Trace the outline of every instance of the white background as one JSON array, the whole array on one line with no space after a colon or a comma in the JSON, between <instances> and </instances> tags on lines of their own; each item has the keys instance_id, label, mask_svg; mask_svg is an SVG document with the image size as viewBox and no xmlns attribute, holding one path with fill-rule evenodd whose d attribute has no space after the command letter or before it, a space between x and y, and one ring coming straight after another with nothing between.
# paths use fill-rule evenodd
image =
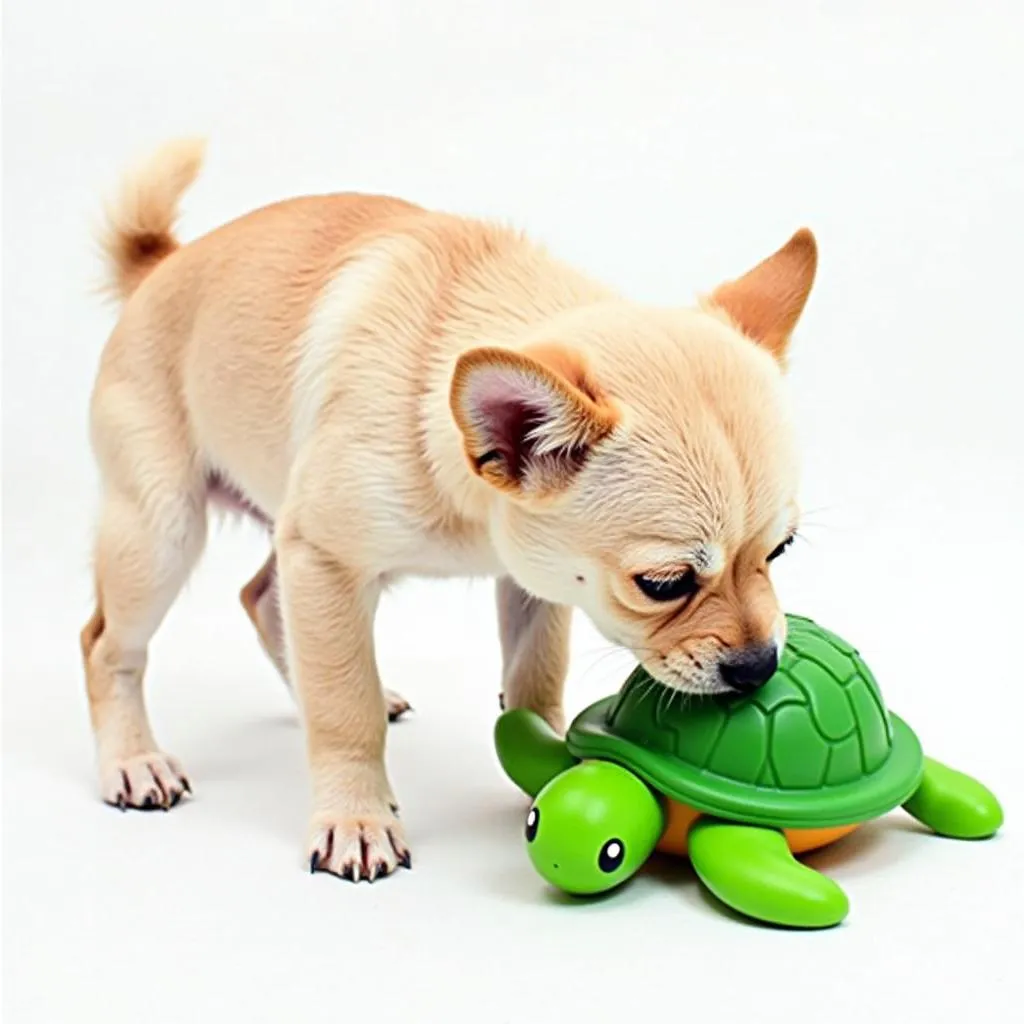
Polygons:
<instances>
[{"instance_id":1,"label":"white background","mask_svg":"<svg viewBox=\"0 0 1024 1024\"><path fill-rule=\"evenodd\" d=\"M1022 484L1022 17L1019 3L541 3L151 2L7 0L4 15L4 940L5 1022L28 1022L609 1021L1008 1021L1020 1011L1019 927L1022 916ZM169 136L200 131L212 140L207 171L186 201L186 239L256 205L295 193L350 188L393 192L433 206L512 219L569 259L640 298L676 304L757 262L805 222L819 234L821 277L799 334L791 382L805 443L805 536L777 573L787 604L848 636L873 664L891 704L914 724L930 752L980 776L1004 798L1008 824L996 841L964 845L923 836L897 813L817 860L849 890L852 914L831 933L782 933L740 923L702 895L684 864L669 865L602 902L571 905L548 894L521 849L522 801L500 773L490 745L499 667L489 585L411 583L387 602L378 627L383 673L417 708L391 735L388 757L414 850L415 869L370 888L303 873L302 852L308 801L300 730L291 701L258 650L235 594L265 555L260 537L244 528L218 530L205 562L153 645L148 692L158 736L189 768L196 800L170 814L119 814L98 803L76 633L90 612L88 557L96 490L83 429L92 372L114 315L88 293L98 272L88 230L124 164ZM615 688L630 666L581 622L569 691L570 711Z\"/></svg>"}]
</instances>

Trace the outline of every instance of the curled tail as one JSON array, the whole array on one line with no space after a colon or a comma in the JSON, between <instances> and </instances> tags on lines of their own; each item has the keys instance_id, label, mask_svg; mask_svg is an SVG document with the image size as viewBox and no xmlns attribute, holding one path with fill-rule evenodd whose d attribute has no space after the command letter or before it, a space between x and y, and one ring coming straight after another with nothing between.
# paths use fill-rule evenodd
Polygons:
<instances>
[{"instance_id":1,"label":"curled tail","mask_svg":"<svg viewBox=\"0 0 1024 1024\"><path fill-rule=\"evenodd\" d=\"M107 278L104 290L120 300L126 299L157 264L177 249L180 244L172 231L177 219L180 196L196 179L202 164L206 144L200 139L183 139L167 143L125 176L115 201L106 208L106 222L99 240L107 265Z\"/></svg>"}]
</instances>

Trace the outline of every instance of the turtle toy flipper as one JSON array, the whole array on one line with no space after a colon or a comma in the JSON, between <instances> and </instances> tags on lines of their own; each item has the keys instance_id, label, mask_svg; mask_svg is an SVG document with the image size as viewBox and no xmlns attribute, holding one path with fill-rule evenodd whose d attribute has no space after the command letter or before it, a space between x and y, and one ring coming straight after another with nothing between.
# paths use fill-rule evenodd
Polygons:
<instances>
[{"instance_id":1,"label":"turtle toy flipper","mask_svg":"<svg viewBox=\"0 0 1024 1024\"><path fill-rule=\"evenodd\" d=\"M922 778L915 792L904 802L903 807L909 814L940 836L961 839L983 839L993 836L1003 824L1003 813L997 798L981 782L926 756Z\"/></svg>"},{"instance_id":2,"label":"turtle toy flipper","mask_svg":"<svg viewBox=\"0 0 1024 1024\"><path fill-rule=\"evenodd\" d=\"M839 924L847 915L849 906L847 896L836 882L795 859L783 833L776 829L703 818L694 825L689 834L689 855L695 871L708 890L729 907L752 918L779 925L802 928L823 928Z\"/></svg>"},{"instance_id":3,"label":"turtle toy flipper","mask_svg":"<svg viewBox=\"0 0 1024 1024\"><path fill-rule=\"evenodd\" d=\"M569 751L566 742L540 715L526 708L516 708L504 712L495 723L494 739L499 761L506 774L521 790L531 797L536 796L548 782L579 762Z\"/></svg>"}]
</instances>

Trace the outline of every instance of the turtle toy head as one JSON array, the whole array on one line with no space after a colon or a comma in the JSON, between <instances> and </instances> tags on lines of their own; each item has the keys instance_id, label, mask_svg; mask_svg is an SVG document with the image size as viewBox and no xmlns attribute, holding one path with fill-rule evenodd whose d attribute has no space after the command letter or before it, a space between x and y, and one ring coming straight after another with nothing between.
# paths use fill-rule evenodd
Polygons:
<instances>
[{"instance_id":1,"label":"turtle toy head","mask_svg":"<svg viewBox=\"0 0 1024 1024\"><path fill-rule=\"evenodd\" d=\"M587 761L559 774L539 792L527 815L525 829L528 853L538 873L558 889L575 894L595 894L614 888L632 876L650 856L665 826L662 808L654 794L631 772L611 762Z\"/></svg>"}]
</instances>

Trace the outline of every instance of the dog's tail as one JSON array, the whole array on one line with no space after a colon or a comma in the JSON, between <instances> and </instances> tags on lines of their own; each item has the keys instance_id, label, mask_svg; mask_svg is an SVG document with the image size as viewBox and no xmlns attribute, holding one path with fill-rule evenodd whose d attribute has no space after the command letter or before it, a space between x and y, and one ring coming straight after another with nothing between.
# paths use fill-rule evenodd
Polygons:
<instances>
[{"instance_id":1,"label":"dog's tail","mask_svg":"<svg viewBox=\"0 0 1024 1024\"><path fill-rule=\"evenodd\" d=\"M167 143L126 175L114 202L107 206L105 221L99 240L107 265L107 275L104 291L120 300L126 299L158 263L177 249L179 244L173 229L178 217L180 197L196 178L203 162L205 142L199 139L182 139Z\"/></svg>"}]
</instances>

